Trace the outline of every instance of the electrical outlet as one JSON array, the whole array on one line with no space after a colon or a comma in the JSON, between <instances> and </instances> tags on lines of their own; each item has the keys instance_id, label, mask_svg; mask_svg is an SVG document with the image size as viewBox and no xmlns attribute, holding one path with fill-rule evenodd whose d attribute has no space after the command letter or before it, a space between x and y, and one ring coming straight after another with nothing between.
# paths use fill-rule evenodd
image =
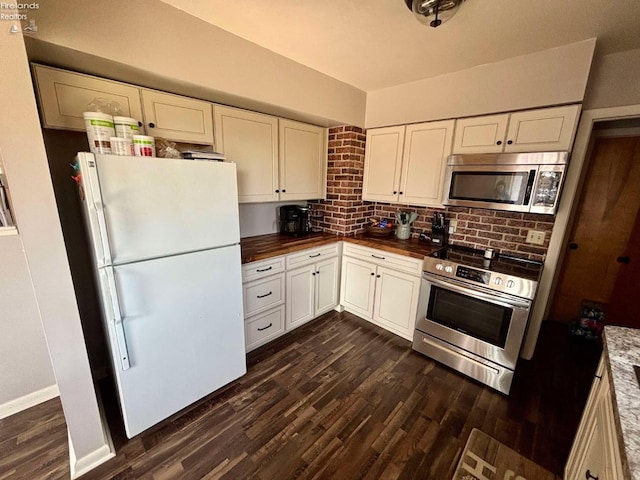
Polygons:
<instances>
[{"instance_id":1,"label":"electrical outlet","mask_svg":"<svg viewBox=\"0 0 640 480\"><path fill-rule=\"evenodd\" d=\"M545 240L545 231L528 230L526 241L528 243L539 245L543 245Z\"/></svg>"},{"instance_id":2,"label":"electrical outlet","mask_svg":"<svg viewBox=\"0 0 640 480\"><path fill-rule=\"evenodd\" d=\"M457 226L457 220L449 220L449 228L448 233L451 234L455 233Z\"/></svg>"}]
</instances>

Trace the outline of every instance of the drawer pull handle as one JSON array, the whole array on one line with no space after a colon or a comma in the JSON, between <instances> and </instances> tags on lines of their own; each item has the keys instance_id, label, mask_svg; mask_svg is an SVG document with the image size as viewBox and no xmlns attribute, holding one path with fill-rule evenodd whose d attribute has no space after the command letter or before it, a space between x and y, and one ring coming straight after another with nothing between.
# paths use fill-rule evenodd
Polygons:
<instances>
[{"instance_id":1,"label":"drawer pull handle","mask_svg":"<svg viewBox=\"0 0 640 480\"><path fill-rule=\"evenodd\" d=\"M271 327L272 327L273 324L271 323L269 323L269 325L265 327L261 328L257 328L258 331L263 331Z\"/></svg>"},{"instance_id":2,"label":"drawer pull handle","mask_svg":"<svg viewBox=\"0 0 640 480\"><path fill-rule=\"evenodd\" d=\"M266 294L262 295L257 295L257 298L262 298L272 295L273 292L271 291Z\"/></svg>"},{"instance_id":3,"label":"drawer pull handle","mask_svg":"<svg viewBox=\"0 0 640 480\"><path fill-rule=\"evenodd\" d=\"M309 254L309 258L313 258L317 257L321 255L321 253L316 253L318 254L310 255Z\"/></svg>"},{"instance_id":4,"label":"drawer pull handle","mask_svg":"<svg viewBox=\"0 0 640 480\"><path fill-rule=\"evenodd\" d=\"M261 269L256 269L256 272L263 272L268 271L272 269L272 266L267 267L269 268Z\"/></svg>"},{"instance_id":5,"label":"drawer pull handle","mask_svg":"<svg viewBox=\"0 0 640 480\"><path fill-rule=\"evenodd\" d=\"M377 256L373 254L371 255L373 258L380 259L384 260L385 258L386 257Z\"/></svg>"},{"instance_id":6,"label":"drawer pull handle","mask_svg":"<svg viewBox=\"0 0 640 480\"><path fill-rule=\"evenodd\" d=\"M592 480L590 479L597 480L598 480L598 477L592 476L590 470L587 470L586 473L585 478L588 480Z\"/></svg>"}]
</instances>

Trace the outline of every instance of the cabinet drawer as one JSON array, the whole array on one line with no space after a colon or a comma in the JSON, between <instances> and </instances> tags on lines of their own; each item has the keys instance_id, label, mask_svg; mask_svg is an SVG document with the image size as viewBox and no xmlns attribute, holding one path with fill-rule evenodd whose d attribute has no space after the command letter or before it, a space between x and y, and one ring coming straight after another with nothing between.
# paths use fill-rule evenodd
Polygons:
<instances>
[{"instance_id":1,"label":"cabinet drawer","mask_svg":"<svg viewBox=\"0 0 640 480\"><path fill-rule=\"evenodd\" d=\"M298 253L287 255L286 265L287 269L306 265L328 258L339 255L340 251L340 241L332 244L320 247L305 250Z\"/></svg>"},{"instance_id":2,"label":"cabinet drawer","mask_svg":"<svg viewBox=\"0 0 640 480\"><path fill-rule=\"evenodd\" d=\"M283 304L281 306L245 320L245 330L246 352L250 351L261 345L266 343L271 340L276 338L284 333L284 328L285 308Z\"/></svg>"},{"instance_id":3,"label":"cabinet drawer","mask_svg":"<svg viewBox=\"0 0 640 480\"><path fill-rule=\"evenodd\" d=\"M415 275L421 275L422 271L422 260L395 254L379 250L352 244L345 242L343 249L343 255L358 258L379 265L394 269L403 272Z\"/></svg>"},{"instance_id":4,"label":"cabinet drawer","mask_svg":"<svg viewBox=\"0 0 640 480\"><path fill-rule=\"evenodd\" d=\"M263 279L244 284L243 288L244 308L244 312L245 318L273 307L284 302L284 287L285 277L283 273Z\"/></svg>"},{"instance_id":5,"label":"cabinet drawer","mask_svg":"<svg viewBox=\"0 0 640 480\"><path fill-rule=\"evenodd\" d=\"M270 258L266 260L248 263L242 266L242 274L243 282L250 281L276 274L284 271L285 267L285 256L280 256L278 257Z\"/></svg>"}]
</instances>

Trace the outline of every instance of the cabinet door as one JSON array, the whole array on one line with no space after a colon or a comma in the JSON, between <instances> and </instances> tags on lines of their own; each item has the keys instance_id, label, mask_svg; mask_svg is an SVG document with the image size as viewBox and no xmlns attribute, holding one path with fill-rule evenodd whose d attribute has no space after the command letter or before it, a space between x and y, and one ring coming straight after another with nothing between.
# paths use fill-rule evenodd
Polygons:
<instances>
[{"instance_id":1,"label":"cabinet door","mask_svg":"<svg viewBox=\"0 0 640 480\"><path fill-rule=\"evenodd\" d=\"M497 153L503 152L506 131L509 118L508 114L495 115L469 118L457 120L455 130L453 149L454 154Z\"/></svg>"},{"instance_id":2,"label":"cabinet door","mask_svg":"<svg viewBox=\"0 0 640 480\"><path fill-rule=\"evenodd\" d=\"M340 271L339 266L339 258L337 257L322 262L318 262L315 266L315 270L316 274L315 279L316 283L315 288L315 317L329 311L337 306L338 302L338 297L339 275Z\"/></svg>"},{"instance_id":3,"label":"cabinet door","mask_svg":"<svg viewBox=\"0 0 640 480\"><path fill-rule=\"evenodd\" d=\"M419 297L421 278L412 276L383 267L378 267L376 278L376 290L373 317L374 321L391 331L409 340L413 338L417 308Z\"/></svg>"},{"instance_id":4,"label":"cabinet door","mask_svg":"<svg viewBox=\"0 0 640 480\"><path fill-rule=\"evenodd\" d=\"M513 113L510 118L505 152L520 152L566 150L571 149L577 126L580 109L579 105L560 107L528 111Z\"/></svg>"},{"instance_id":5,"label":"cabinet door","mask_svg":"<svg viewBox=\"0 0 640 480\"><path fill-rule=\"evenodd\" d=\"M315 264L286 272L286 330L288 331L297 327L305 323L314 318L315 282Z\"/></svg>"},{"instance_id":6,"label":"cabinet door","mask_svg":"<svg viewBox=\"0 0 640 480\"><path fill-rule=\"evenodd\" d=\"M146 127L148 135L161 137L175 141L213 145L213 130L212 107L210 103L185 97L152 90L141 89Z\"/></svg>"},{"instance_id":7,"label":"cabinet door","mask_svg":"<svg viewBox=\"0 0 640 480\"><path fill-rule=\"evenodd\" d=\"M325 174L327 162L326 132L324 128L287 120L279 119L280 192L280 200L304 200L325 198Z\"/></svg>"},{"instance_id":8,"label":"cabinet door","mask_svg":"<svg viewBox=\"0 0 640 480\"><path fill-rule=\"evenodd\" d=\"M281 306L245 320L245 337L246 351L248 352L278 337L284 333L285 329L285 305Z\"/></svg>"},{"instance_id":9,"label":"cabinet door","mask_svg":"<svg viewBox=\"0 0 640 480\"><path fill-rule=\"evenodd\" d=\"M398 193L400 186L400 178L405 126L367 130L367 135L365 157L365 164L362 199L370 201L398 202Z\"/></svg>"},{"instance_id":10,"label":"cabinet door","mask_svg":"<svg viewBox=\"0 0 640 480\"><path fill-rule=\"evenodd\" d=\"M359 316L370 319L373 317L373 312L375 285L375 278L376 266L370 263L355 259L342 256L342 263L341 286L341 295L340 302L346 309Z\"/></svg>"},{"instance_id":11,"label":"cabinet door","mask_svg":"<svg viewBox=\"0 0 640 480\"><path fill-rule=\"evenodd\" d=\"M224 154L230 160L236 163L238 175L238 195L240 203L266 202L278 200L278 118L232 108L215 105L214 110L216 150Z\"/></svg>"},{"instance_id":12,"label":"cabinet door","mask_svg":"<svg viewBox=\"0 0 640 480\"><path fill-rule=\"evenodd\" d=\"M96 99L117 103L122 110L121 115L142 120L142 110L140 98L140 90L135 87L82 74L70 72L40 65L33 65L43 124L45 128L85 131L85 123L83 117L83 112L91 110L88 105Z\"/></svg>"},{"instance_id":13,"label":"cabinet door","mask_svg":"<svg viewBox=\"0 0 640 480\"><path fill-rule=\"evenodd\" d=\"M401 180L399 195L399 202L414 205L437 206L441 205L441 195L447 158L451 151L454 120L439 122L432 122L414 125L407 125L405 133Z\"/></svg>"}]
</instances>

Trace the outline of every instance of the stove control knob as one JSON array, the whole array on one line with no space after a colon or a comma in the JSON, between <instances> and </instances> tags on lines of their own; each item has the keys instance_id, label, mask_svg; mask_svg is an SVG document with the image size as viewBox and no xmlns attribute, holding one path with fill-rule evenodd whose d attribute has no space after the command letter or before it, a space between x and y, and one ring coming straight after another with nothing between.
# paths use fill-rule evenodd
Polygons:
<instances>
[{"instance_id":1,"label":"stove control knob","mask_svg":"<svg viewBox=\"0 0 640 480\"><path fill-rule=\"evenodd\" d=\"M452 273L453 271L453 267L449 265L445 267L445 272L448 273Z\"/></svg>"},{"instance_id":2,"label":"stove control knob","mask_svg":"<svg viewBox=\"0 0 640 480\"><path fill-rule=\"evenodd\" d=\"M515 282L512 280L508 280L506 283L506 287L509 288L513 288L515 286Z\"/></svg>"},{"instance_id":3,"label":"stove control knob","mask_svg":"<svg viewBox=\"0 0 640 480\"><path fill-rule=\"evenodd\" d=\"M503 283L503 279L500 277L496 277L494 281L494 284L499 286L500 285Z\"/></svg>"},{"instance_id":4,"label":"stove control knob","mask_svg":"<svg viewBox=\"0 0 640 480\"><path fill-rule=\"evenodd\" d=\"M440 263L438 263L437 265L436 263L436 267L435 265L436 270L441 271L444 269L444 265Z\"/></svg>"}]
</instances>

